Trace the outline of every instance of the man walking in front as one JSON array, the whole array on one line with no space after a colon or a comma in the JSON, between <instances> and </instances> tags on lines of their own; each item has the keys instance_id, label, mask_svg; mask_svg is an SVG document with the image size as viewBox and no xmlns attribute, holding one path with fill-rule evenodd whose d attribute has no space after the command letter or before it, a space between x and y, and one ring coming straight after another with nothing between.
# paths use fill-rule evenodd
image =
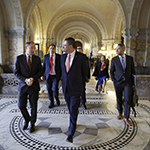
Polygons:
<instances>
[{"instance_id":1,"label":"man walking in front","mask_svg":"<svg viewBox=\"0 0 150 150\"><path fill-rule=\"evenodd\" d=\"M135 69L134 64L133 57L132 57L128 55L124 54L125 50L125 45L121 43L117 45L116 52L119 55L117 56L112 58L110 72L112 80L113 81L116 93L117 101L117 107L119 114L117 117L120 121L123 117L123 102L122 98L124 95L124 120L127 125L132 125L130 121L129 122L130 112L130 107L132 100L132 93L133 79L133 75L135 75Z\"/></svg>"},{"instance_id":2,"label":"man walking in front","mask_svg":"<svg viewBox=\"0 0 150 150\"><path fill-rule=\"evenodd\" d=\"M41 61L39 57L34 55L35 49L35 45L33 41L29 41L28 43L27 41L25 45L26 53L21 55L17 56L15 64L14 72L15 76L19 79L18 92L18 106L23 116L25 121L23 126L23 130L27 129L28 127L29 122L31 122L31 127L30 125L29 132L31 133L35 131L35 127L34 127L37 117L37 103L39 95L39 92L40 88L38 79L42 76L42 70ZM27 105L27 101L28 97L29 99L31 110L31 115L29 115L29 114L26 107Z\"/></svg>"},{"instance_id":3,"label":"man walking in front","mask_svg":"<svg viewBox=\"0 0 150 150\"><path fill-rule=\"evenodd\" d=\"M76 128L76 123L78 115L78 108L80 104L80 97L84 89L84 84L83 84L86 80L86 79L88 72L87 60L85 55L76 51L75 50L75 40L72 38L70 37L65 39L63 48L66 53L61 56L61 61L62 79L62 85L63 91L67 105L69 110L70 118L70 122L69 126L68 133L67 141L72 143L73 141L73 136L75 132Z\"/></svg>"}]
</instances>

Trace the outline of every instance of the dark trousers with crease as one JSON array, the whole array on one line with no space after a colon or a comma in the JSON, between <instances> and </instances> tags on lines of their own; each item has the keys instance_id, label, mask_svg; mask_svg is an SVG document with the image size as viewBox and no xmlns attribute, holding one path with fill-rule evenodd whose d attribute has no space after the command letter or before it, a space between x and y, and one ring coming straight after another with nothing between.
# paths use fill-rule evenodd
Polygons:
<instances>
[{"instance_id":1,"label":"dark trousers with crease","mask_svg":"<svg viewBox=\"0 0 150 150\"><path fill-rule=\"evenodd\" d=\"M117 98L117 107L119 114L122 114L123 112L123 95L124 97L124 118L129 119L130 115L130 109L132 98L132 85L130 85L125 81L119 84L114 84L115 89Z\"/></svg>"},{"instance_id":2,"label":"dark trousers with crease","mask_svg":"<svg viewBox=\"0 0 150 150\"><path fill-rule=\"evenodd\" d=\"M58 94L59 95L58 89L58 85L59 81L57 80L56 75L49 75L49 76L48 80L45 81L46 83L48 94L49 99L51 104L54 105L54 97L55 96L56 101L58 102L59 100ZM53 97L53 93L54 95Z\"/></svg>"},{"instance_id":3,"label":"dark trousers with crease","mask_svg":"<svg viewBox=\"0 0 150 150\"><path fill-rule=\"evenodd\" d=\"M76 128L76 124L78 115L78 110L80 103L80 94L75 96L72 96L70 95L66 92L64 96L65 96L65 98L68 108L70 116L70 122L68 131L68 135L72 135L73 136L75 132Z\"/></svg>"},{"instance_id":4,"label":"dark trousers with crease","mask_svg":"<svg viewBox=\"0 0 150 150\"><path fill-rule=\"evenodd\" d=\"M31 125L32 127L35 123L37 118L37 104L39 95L39 91L30 91L30 87L26 92L19 92L18 95L18 106L24 118L26 123L29 123L27 122L31 121ZM27 108L27 99L29 99L30 109L31 109L31 113L30 114L32 115L29 115Z\"/></svg>"}]
</instances>

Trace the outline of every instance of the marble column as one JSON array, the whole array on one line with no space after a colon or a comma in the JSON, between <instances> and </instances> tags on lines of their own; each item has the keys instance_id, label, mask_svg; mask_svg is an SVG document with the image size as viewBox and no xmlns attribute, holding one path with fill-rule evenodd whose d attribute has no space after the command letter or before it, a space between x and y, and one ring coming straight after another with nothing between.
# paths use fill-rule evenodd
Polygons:
<instances>
[{"instance_id":1,"label":"marble column","mask_svg":"<svg viewBox=\"0 0 150 150\"><path fill-rule=\"evenodd\" d=\"M24 28L19 28L15 29L5 29L4 34L5 32L5 38L7 39L8 43L8 55L6 57L7 61L7 65L14 65L16 56L21 54L24 53L23 39L24 33Z\"/></svg>"},{"instance_id":2,"label":"marble column","mask_svg":"<svg viewBox=\"0 0 150 150\"><path fill-rule=\"evenodd\" d=\"M146 50L145 57L144 66L150 66L150 29L146 29Z\"/></svg>"},{"instance_id":3,"label":"marble column","mask_svg":"<svg viewBox=\"0 0 150 150\"><path fill-rule=\"evenodd\" d=\"M136 57L137 55L137 38L139 30L140 29L133 28L131 29L126 29L123 31L122 31L124 39L124 43L126 48L125 50L126 54L130 55L134 58L135 62L135 65L137 65L137 63L138 57Z\"/></svg>"}]
</instances>

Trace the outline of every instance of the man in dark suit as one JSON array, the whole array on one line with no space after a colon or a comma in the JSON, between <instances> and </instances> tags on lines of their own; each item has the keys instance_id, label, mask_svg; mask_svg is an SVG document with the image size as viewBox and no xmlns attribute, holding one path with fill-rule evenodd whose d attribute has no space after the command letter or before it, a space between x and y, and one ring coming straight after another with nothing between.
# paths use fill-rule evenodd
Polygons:
<instances>
[{"instance_id":1,"label":"man in dark suit","mask_svg":"<svg viewBox=\"0 0 150 150\"><path fill-rule=\"evenodd\" d=\"M81 95L80 100L80 101L82 105L85 110L87 109L86 104L86 82L87 82L88 83L90 79L90 70L88 57L85 55L87 59L88 73L86 79L86 80L87 81L82 84L84 84L84 89ZM77 51L81 53L83 53L83 51L81 47L77 47Z\"/></svg>"},{"instance_id":2,"label":"man in dark suit","mask_svg":"<svg viewBox=\"0 0 150 150\"><path fill-rule=\"evenodd\" d=\"M88 73L87 60L85 55L76 51L75 50L75 41L74 39L70 37L65 39L63 48L66 53L61 56L61 61L62 79L62 87L66 102L69 110L70 118L70 122L67 140L69 142L73 142L73 136L75 132L76 128L76 124L78 113L78 108L80 104L80 96L82 93L84 88L84 84L82 84L86 81L87 73Z\"/></svg>"},{"instance_id":3,"label":"man in dark suit","mask_svg":"<svg viewBox=\"0 0 150 150\"><path fill-rule=\"evenodd\" d=\"M116 52L119 55L117 56L112 58L110 72L112 80L114 84L115 89L117 98L117 107L119 114L117 117L119 120L122 119L123 108L122 104L123 105L122 95L124 91L124 101L125 99L124 106L124 120L127 125L132 125L130 121L129 122L130 112L130 107L132 99L132 93L133 79L133 75L135 75L135 69L134 64L133 57L124 54L125 48L124 44L121 43L117 45Z\"/></svg>"},{"instance_id":4,"label":"man in dark suit","mask_svg":"<svg viewBox=\"0 0 150 150\"><path fill-rule=\"evenodd\" d=\"M49 51L50 53L44 56L43 65L43 74L45 71L45 81L47 86L48 96L50 100L50 104L49 107L50 108L54 107L54 101L53 92L55 97L55 98L58 106L59 105L60 105L59 97L58 96L59 94L58 89L59 91L58 86L61 75L60 59L60 55L56 53L56 46L53 44L52 43L49 47Z\"/></svg>"},{"instance_id":5,"label":"man in dark suit","mask_svg":"<svg viewBox=\"0 0 150 150\"><path fill-rule=\"evenodd\" d=\"M34 55L35 50L35 46L34 42L30 41L28 43L27 41L25 45L26 53L21 55L17 56L15 64L14 71L15 76L19 79L18 92L18 106L25 120L23 127L23 130L27 129L29 121L30 123L31 121L31 127L30 125L29 132L31 133L35 131L34 125L36 121L37 115L37 104L39 93L40 88L38 79L42 76L42 70L41 61L39 57ZM28 97L29 99L31 110L31 117L29 114L26 107L27 105L27 101Z\"/></svg>"}]
</instances>

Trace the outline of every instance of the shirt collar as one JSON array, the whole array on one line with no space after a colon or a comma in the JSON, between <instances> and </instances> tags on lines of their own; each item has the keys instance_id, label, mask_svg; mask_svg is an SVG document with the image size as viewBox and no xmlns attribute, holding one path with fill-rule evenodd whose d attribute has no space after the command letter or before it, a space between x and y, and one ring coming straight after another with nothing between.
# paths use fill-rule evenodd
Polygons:
<instances>
[{"instance_id":1,"label":"shirt collar","mask_svg":"<svg viewBox=\"0 0 150 150\"><path fill-rule=\"evenodd\" d=\"M51 55L55 55L55 53L51 54L53 53L50 53L50 57Z\"/></svg>"},{"instance_id":2,"label":"shirt collar","mask_svg":"<svg viewBox=\"0 0 150 150\"><path fill-rule=\"evenodd\" d=\"M121 56L119 55L117 56L125 58L125 54Z\"/></svg>"},{"instance_id":3,"label":"shirt collar","mask_svg":"<svg viewBox=\"0 0 150 150\"><path fill-rule=\"evenodd\" d=\"M28 53L25 53L26 57L29 57L29 55L26 54ZM32 59L32 55L30 55L30 59L31 57Z\"/></svg>"}]
</instances>

